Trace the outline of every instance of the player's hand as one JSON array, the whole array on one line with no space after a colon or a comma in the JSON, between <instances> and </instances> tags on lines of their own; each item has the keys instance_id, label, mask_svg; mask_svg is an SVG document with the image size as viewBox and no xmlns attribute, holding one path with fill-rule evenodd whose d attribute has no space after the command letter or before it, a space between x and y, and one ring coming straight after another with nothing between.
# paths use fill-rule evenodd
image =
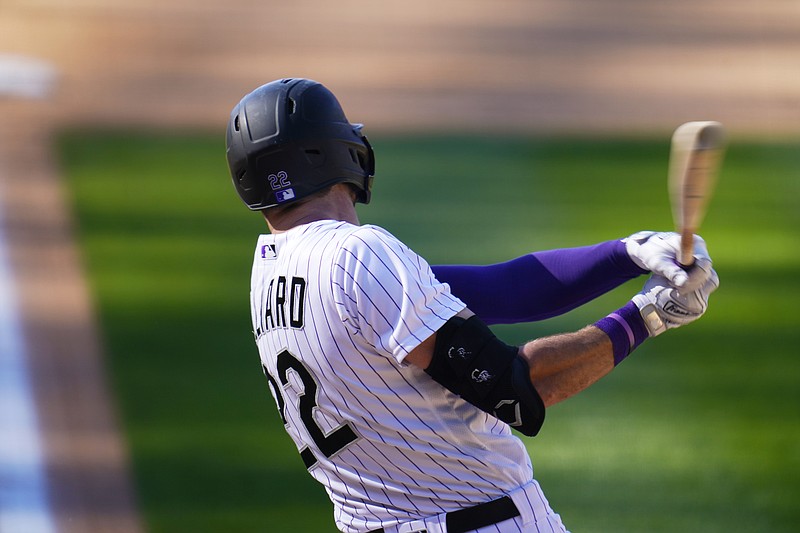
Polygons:
<instances>
[{"instance_id":1,"label":"player's hand","mask_svg":"<svg viewBox=\"0 0 800 533\"><path fill-rule=\"evenodd\" d=\"M668 280L670 285L686 291L693 291L704 286L711 277L712 269L712 261L710 257L704 240L699 236L695 235L694 242L694 264L686 270L679 264L677 259L680 248L680 234L673 232L640 231L622 240L630 257L636 265Z\"/></svg>"},{"instance_id":2,"label":"player's hand","mask_svg":"<svg viewBox=\"0 0 800 533\"><path fill-rule=\"evenodd\" d=\"M657 336L667 330L678 327L691 322L703 315L707 308L709 295L719 286L719 280L715 271L710 268L710 275L702 286L692 291L674 288L666 278L653 274L645 284L643 290L631 299L639 309L651 337Z\"/></svg>"}]
</instances>

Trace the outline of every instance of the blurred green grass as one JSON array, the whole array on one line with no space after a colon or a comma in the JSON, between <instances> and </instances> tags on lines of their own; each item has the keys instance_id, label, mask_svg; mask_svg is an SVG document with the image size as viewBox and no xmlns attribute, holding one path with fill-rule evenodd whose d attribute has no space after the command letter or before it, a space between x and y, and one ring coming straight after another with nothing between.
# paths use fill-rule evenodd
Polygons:
<instances>
[{"instance_id":1,"label":"blurred green grass","mask_svg":"<svg viewBox=\"0 0 800 533\"><path fill-rule=\"evenodd\" d=\"M70 131L60 138L61 156L78 221L78 233L99 316L114 387L132 453L138 493L150 531L334 531L331 507L323 491L307 474L281 424L262 375L249 327L249 271L256 234L267 231L259 215L246 211L229 184L222 138L201 133ZM551 409L542 435L527 441L539 481L572 532L798 531L800 516L800 364L797 359L800 342L800 148L794 142L750 142L734 139L728 149L718 189L702 229L722 281L706 316L696 324L646 343L616 371L586 392ZM383 225L433 263L491 263L538 249L582 245L625 236L639 229L669 229L672 224L665 188L668 142L661 138L569 139L431 134L422 136L373 136L379 162L372 204L358 207L362 221ZM567 315L536 324L495 328L509 343L584 326L624 303L644 279L631 283Z\"/></svg>"}]
</instances>

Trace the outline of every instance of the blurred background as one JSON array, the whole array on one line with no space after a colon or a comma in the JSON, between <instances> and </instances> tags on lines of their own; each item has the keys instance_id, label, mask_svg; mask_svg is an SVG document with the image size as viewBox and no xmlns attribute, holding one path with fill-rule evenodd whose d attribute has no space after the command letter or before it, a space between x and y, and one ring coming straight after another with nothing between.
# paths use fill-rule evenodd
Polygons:
<instances>
[{"instance_id":1,"label":"blurred background","mask_svg":"<svg viewBox=\"0 0 800 533\"><path fill-rule=\"evenodd\" d=\"M330 85L350 112L374 128L455 127L585 132L589 130L670 129L678 121L713 115L735 130L766 132L797 130L800 58L797 3L784 0L729 0L645 2L630 0L579 1L465 0L386 2L297 0L292 2L155 0L3 0L0 20L2 52L35 56L57 67L59 114L71 122L218 126L238 98L269 79L292 76L312 77Z\"/></svg>"},{"instance_id":2,"label":"blurred background","mask_svg":"<svg viewBox=\"0 0 800 533\"><path fill-rule=\"evenodd\" d=\"M669 135L686 120L718 119L729 131L730 147L704 232L723 280L718 304L697 327L646 345L642 356L584 395L552 410L547 434L528 443L540 481L571 531L796 531L800 526L800 367L795 360L800 334L800 185L800 5L796 1L460 0L386 2L299 0L0 0L0 252L11 284L3 285L0 332L20 331L20 342L0 344L0 370L30 385L31 417L0 416L0 531L15 533L62 531L333 531L330 503L304 471L275 414L250 337L246 295L251 242L264 225L238 203L228 181L223 138L229 110L245 93L274 78L309 76L336 92L351 121L362 122L379 155L375 201L361 210L362 221L383 224L432 262L494 262L536 249L580 245L671 226L665 186ZM627 299L626 292L549 323L498 329L510 342L581 326ZM19 388L0 379L2 399Z\"/></svg>"}]
</instances>

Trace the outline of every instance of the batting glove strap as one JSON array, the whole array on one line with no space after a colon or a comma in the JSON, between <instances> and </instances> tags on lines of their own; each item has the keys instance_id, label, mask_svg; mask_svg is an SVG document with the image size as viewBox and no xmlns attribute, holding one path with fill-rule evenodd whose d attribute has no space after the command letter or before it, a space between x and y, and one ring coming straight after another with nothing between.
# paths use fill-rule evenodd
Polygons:
<instances>
[{"instance_id":1,"label":"batting glove strap","mask_svg":"<svg viewBox=\"0 0 800 533\"><path fill-rule=\"evenodd\" d=\"M642 291L633 297L632 302L636 305L651 336L656 336L669 329L675 328L692 322L704 314L708 306L709 295L719 286L719 280L715 271L711 269L707 280L702 286L693 291L689 291L672 287L667 279L654 274L646 283Z\"/></svg>"},{"instance_id":2,"label":"batting glove strap","mask_svg":"<svg viewBox=\"0 0 800 533\"><path fill-rule=\"evenodd\" d=\"M650 334L643 317L635 303L631 301L623 307L605 317L594 324L597 327L606 333L612 342L615 366L619 364L637 347L650 336Z\"/></svg>"}]
</instances>

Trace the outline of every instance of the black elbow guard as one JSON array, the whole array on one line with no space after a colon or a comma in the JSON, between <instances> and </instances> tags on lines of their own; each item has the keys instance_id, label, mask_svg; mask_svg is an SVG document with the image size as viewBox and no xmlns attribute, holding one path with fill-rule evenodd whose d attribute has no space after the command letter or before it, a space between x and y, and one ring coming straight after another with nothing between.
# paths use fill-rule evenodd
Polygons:
<instances>
[{"instance_id":1,"label":"black elbow guard","mask_svg":"<svg viewBox=\"0 0 800 533\"><path fill-rule=\"evenodd\" d=\"M528 436L535 436L539 431L545 418L545 406L530 380L528 364L518 354L518 348L507 345L498 339L481 320L474 316L466 320L460 317L453 317L438 330L432 361L426 372L436 381L471 404L505 422L515 429Z\"/></svg>"}]
</instances>

